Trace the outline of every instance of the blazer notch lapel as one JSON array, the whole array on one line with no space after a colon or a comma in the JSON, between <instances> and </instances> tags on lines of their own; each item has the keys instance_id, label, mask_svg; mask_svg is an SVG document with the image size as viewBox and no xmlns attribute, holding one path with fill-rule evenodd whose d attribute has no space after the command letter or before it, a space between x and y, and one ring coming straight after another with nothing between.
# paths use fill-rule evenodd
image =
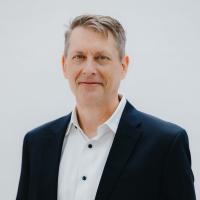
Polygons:
<instances>
[{"instance_id":1,"label":"blazer notch lapel","mask_svg":"<svg viewBox=\"0 0 200 200\"><path fill-rule=\"evenodd\" d=\"M119 177L130 157L134 152L134 150L142 132L137 128L135 126L131 126L126 124L125 128L124 125L120 126L117 132L114 140L109 154L104 169L100 182L97 192L95 200L104 200L109 199L109 197Z\"/></svg>"}]
</instances>

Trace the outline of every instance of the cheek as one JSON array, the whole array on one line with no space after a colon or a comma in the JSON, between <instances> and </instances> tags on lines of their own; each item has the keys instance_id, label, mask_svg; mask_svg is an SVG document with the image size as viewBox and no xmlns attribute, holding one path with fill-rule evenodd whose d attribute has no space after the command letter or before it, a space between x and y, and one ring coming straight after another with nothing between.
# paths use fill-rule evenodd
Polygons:
<instances>
[{"instance_id":1,"label":"cheek","mask_svg":"<svg viewBox=\"0 0 200 200\"><path fill-rule=\"evenodd\" d=\"M70 66L70 69L68 69L68 78L70 81L71 82L75 82L78 78L80 73L80 69L74 66Z\"/></svg>"},{"instance_id":2,"label":"cheek","mask_svg":"<svg viewBox=\"0 0 200 200\"><path fill-rule=\"evenodd\" d=\"M116 91L116 89L117 91L120 85L121 78L119 74L115 74L115 76L112 76L111 81L111 87L114 88L112 89Z\"/></svg>"},{"instance_id":3,"label":"cheek","mask_svg":"<svg viewBox=\"0 0 200 200\"><path fill-rule=\"evenodd\" d=\"M115 83L119 81L121 76L120 71L119 69L112 69L114 70L110 70L110 71L106 73L107 79L109 82Z\"/></svg>"},{"instance_id":4,"label":"cheek","mask_svg":"<svg viewBox=\"0 0 200 200\"><path fill-rule=\"evenodd\" d=\"M75 71L74 71L72 75L75 82L78 80L79 80L81 72L79 71L81 70L77 70Z\"/></svg>"},{"instance_id":5,"label":"cheek","mask_svg":"<svg viewBox=\"0 0 200 200\"><path fill-rule=\"evenodd\" d=\"M106 84L106 85L108 88L112 88L116 85L117 79L116 75L113 73L107 73L106 76L106 80L105 78Z\"/></svg>"},{"instance_id":6,"label":"cheek","mask_svg":"<svg viewBox=\"0 0 200 200\"><path fill-rule=\"evenodd\" d=\"M76 73L70 73L69 75L69 79L68 77L70 83L72 84L76 84L75 83L77 79L76 77L77 77Z\"/></svg>"}]
</instances>

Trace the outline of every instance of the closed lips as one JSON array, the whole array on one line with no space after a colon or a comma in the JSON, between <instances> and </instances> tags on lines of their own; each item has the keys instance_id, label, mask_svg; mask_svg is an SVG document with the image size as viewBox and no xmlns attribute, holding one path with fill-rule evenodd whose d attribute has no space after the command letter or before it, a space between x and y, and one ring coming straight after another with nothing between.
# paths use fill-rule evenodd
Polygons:
<instances>
[{"instance_id":1,"label":"closed lips","mask_svg":"<svg viewBox=\"0 0 200 200\"><path fill-rule=\"evenodd\" d=\"M88 82L82 81L84 82L79 82L79 84L103 84L100 82Z\"/></svg>"}]
</instances>

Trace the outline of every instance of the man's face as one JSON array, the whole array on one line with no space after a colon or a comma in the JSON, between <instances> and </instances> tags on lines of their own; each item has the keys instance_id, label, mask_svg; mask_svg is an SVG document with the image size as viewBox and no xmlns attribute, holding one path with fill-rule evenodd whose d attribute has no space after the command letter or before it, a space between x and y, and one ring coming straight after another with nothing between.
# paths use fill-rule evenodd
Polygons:
<instances>
[{"instance_id":1,"label":"man's face","mask_svg":"<svg viewBox=\"0 0 200 200\"><path fill-rule=\"evenodd\" d=\"M105 103L114 99L117 95L120 82L125 76L128 66L128 57L126 56L121 60L119 59L119 55L118 51L116 47L116 43L111 33L108 34L108 39L101 34L91 29L82 27L76 27L72 32L69 41L69 46L68 50L67 55L63 60L63 68L64 76L69 80L70 87L76 98L77 102L81 102L85 104L98 104L98 102Z\"/></svg>"}]
</instances>

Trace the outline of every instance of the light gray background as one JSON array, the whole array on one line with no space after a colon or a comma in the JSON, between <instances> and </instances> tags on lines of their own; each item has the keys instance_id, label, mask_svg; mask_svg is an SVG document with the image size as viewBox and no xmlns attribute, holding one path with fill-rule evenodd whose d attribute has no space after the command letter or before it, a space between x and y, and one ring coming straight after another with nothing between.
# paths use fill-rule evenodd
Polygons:
<instances>
[{"instance_id":1,"label":"light gray background","mask_svg":"<svg viewBox=\"0 0 200 200\"><path fill-rule=\"evenodd\" d=\"M200 86L199 75L200 56L199 52L200 42L200 4L198 0L138 0L126 1L106 0L96 1L92 0L76 1L24 0L0 0L0 113L1 120L0 131L0 199L5 200L15 199L21 166L21 154L23 138L27 131L41 124L66 114L74 107L74 99L64 78L61 71L61 58L63 46L65 26L74 16L87 13L110 15L119 19L126 29L128 38L127 51L130 57L130 68L126 79L122 84L120 91L139 109L183 126L188 132L192 157L192 167L194 171L197 199L200 197L200 143L199 127L200 119Z\"/></svg>"}]
</instances>

